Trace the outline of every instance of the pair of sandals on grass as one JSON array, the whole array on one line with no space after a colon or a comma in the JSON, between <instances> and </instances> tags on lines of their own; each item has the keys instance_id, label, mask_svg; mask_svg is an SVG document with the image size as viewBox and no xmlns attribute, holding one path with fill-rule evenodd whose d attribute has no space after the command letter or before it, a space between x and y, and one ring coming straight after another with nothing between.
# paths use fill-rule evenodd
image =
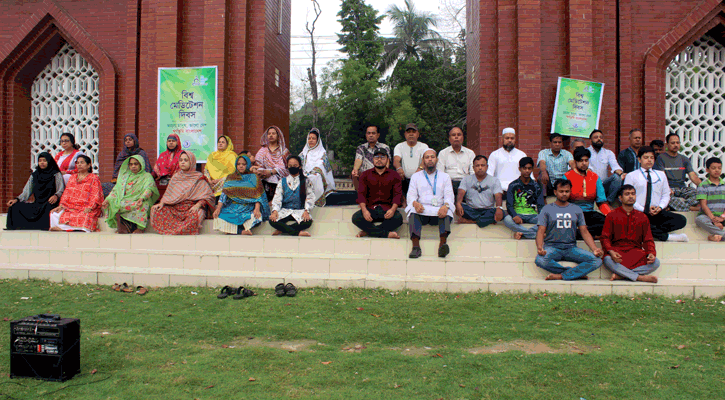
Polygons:
<instances>
[{"instance_id":1,"label":"pair of sandals on grass","mask_svg":"<svg viewBox=\"0 0 725 400\"><path fill-rule=\"evenodd\" d=\"M126 293L133 293L134 289L133 288L129 286L124 281L124 283L120 285L116 283L112 286L113 290ZM143 286L137 286L135 290L135 293L139 295L144 295L148 293L148 289Z\"/></svg>"},{"instance_id":2,"label":"pair of sandals on grass","mask_svg":"<svg viewBox=\"0 0 725 400\"><path fill-rule=\"evenodd\" d=\"M216 298L223 299L231 296L233 299L238 300L243 299L247 297L256 296L256 293L249 289L242 286L235 288L229 286L225 286L221 289L221 293Z\"/></svg>"}]
</instances>

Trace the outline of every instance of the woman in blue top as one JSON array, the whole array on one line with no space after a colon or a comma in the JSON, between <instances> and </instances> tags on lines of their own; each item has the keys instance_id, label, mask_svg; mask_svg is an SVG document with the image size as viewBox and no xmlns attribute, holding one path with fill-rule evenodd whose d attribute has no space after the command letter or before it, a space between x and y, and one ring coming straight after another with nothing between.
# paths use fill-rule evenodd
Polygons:
<instances>
[{"instance_id":1,"label":"woman in blue top","mask_svg":"<svg viewBox=\"0 0 725 400\"><path fill-rule=\"evenodd\" d=\"M250 170L251 162L247 155L237 157L235 172L227 176L226 180L223 186L222 193L214 213L214 229L229 234L235 234L252 235L251 229L263 221L268 219L270 214L268 202L261 180Z\"/></svg>"}]
</instances>

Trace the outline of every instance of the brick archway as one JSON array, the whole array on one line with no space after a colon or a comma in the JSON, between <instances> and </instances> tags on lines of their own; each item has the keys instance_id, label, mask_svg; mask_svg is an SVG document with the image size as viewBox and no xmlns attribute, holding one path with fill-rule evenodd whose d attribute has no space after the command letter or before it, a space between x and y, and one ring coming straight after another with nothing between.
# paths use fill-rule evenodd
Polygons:
<instances>
[{"instance_id":1,"label":"brick archway","mask_svg":"<svg viewBox=\"0 0 725 400\"><path fill-rule=\"evenodd\" d=\"M53 1L46 0L32 16L27 19L20 29L0 50L0 91L3 95L0 99L0 108L3 114L0 135L6 139L4 146L0 146L0 173L2 177L0 200L3 206L10 197L18 194L27 179L27 169L30 162L30 132L31 128L30 107L31 103L30 88L35 77L65 43L70 43L99 73L99 113L100 119L99 138L113 137L115 130L115 102L116 94L115 81L116 75L114 65L106 54L90 37L77 22ZM102 146L99 155L99 161L108 164L113 164L114 146Z\"/></svg>"},{"instance_id":2,"label":"brick archway","mask_svg":"<svg viewBox=\"0 0 725 400\"><path fill-rule=\"evenodd\" d=\"M684 17L681 22L655 43L645 54L644 65L644 128L645 134L656 134L665 132L665 110L662 106L662 100L665 96L666 78L666 69L671 60L694 41L719 25L725 26L725 5L719 0L705 0Z\"/></svg>"}]
</instances>

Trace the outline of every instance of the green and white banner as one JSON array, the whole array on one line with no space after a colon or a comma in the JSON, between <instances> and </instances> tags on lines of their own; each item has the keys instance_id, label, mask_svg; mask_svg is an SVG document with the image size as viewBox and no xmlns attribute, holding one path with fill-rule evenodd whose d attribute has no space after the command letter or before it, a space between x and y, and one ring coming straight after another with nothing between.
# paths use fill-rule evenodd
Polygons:
<instances>
[{"instance_id":1,"label":"green and white banner","mask_svg":"<svg viewBox=\"0 0 725 400\"><path fill-rule=\"evenodd\" d=\"M176 134L180 136L182 149L193 152L198 162L204 163L210 153L216 150L217 126L217 66L207 67L177 68L159 68L158 77L158 92L157 155L166 150L166 139L171 134Z\"/></svg>"},{"instance_id":2,"label":"green and white banner","mask_svg":"<svg viewBox=\"0 0 725 400\"><path fill-rule=\"evenodd\" d=\"M555 132L565 136L588 137L593 130L598 128L602 103L604 84L600 83L559 77L551 129L551 133Z\"/></svg>"}]
</instances>

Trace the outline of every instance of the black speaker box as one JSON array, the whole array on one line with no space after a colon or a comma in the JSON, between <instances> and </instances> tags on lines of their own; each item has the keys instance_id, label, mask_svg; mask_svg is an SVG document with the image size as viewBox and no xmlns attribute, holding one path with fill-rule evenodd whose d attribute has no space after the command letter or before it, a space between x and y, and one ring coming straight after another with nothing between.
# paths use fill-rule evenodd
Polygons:
<instances>
[{"instance_id":1,"label":"black speaker box","mask_svg":"<svg viewBox=\"0 0 725 400\"><path fill-rule=\"evenodd\" d=\"M10 377L29 377L52 381L64 381L69 379L80 372L80 319L62 318L57 315L40 314L11 322L10 327L11 350L10 371Z\"/></svg>"}]
</instances>

